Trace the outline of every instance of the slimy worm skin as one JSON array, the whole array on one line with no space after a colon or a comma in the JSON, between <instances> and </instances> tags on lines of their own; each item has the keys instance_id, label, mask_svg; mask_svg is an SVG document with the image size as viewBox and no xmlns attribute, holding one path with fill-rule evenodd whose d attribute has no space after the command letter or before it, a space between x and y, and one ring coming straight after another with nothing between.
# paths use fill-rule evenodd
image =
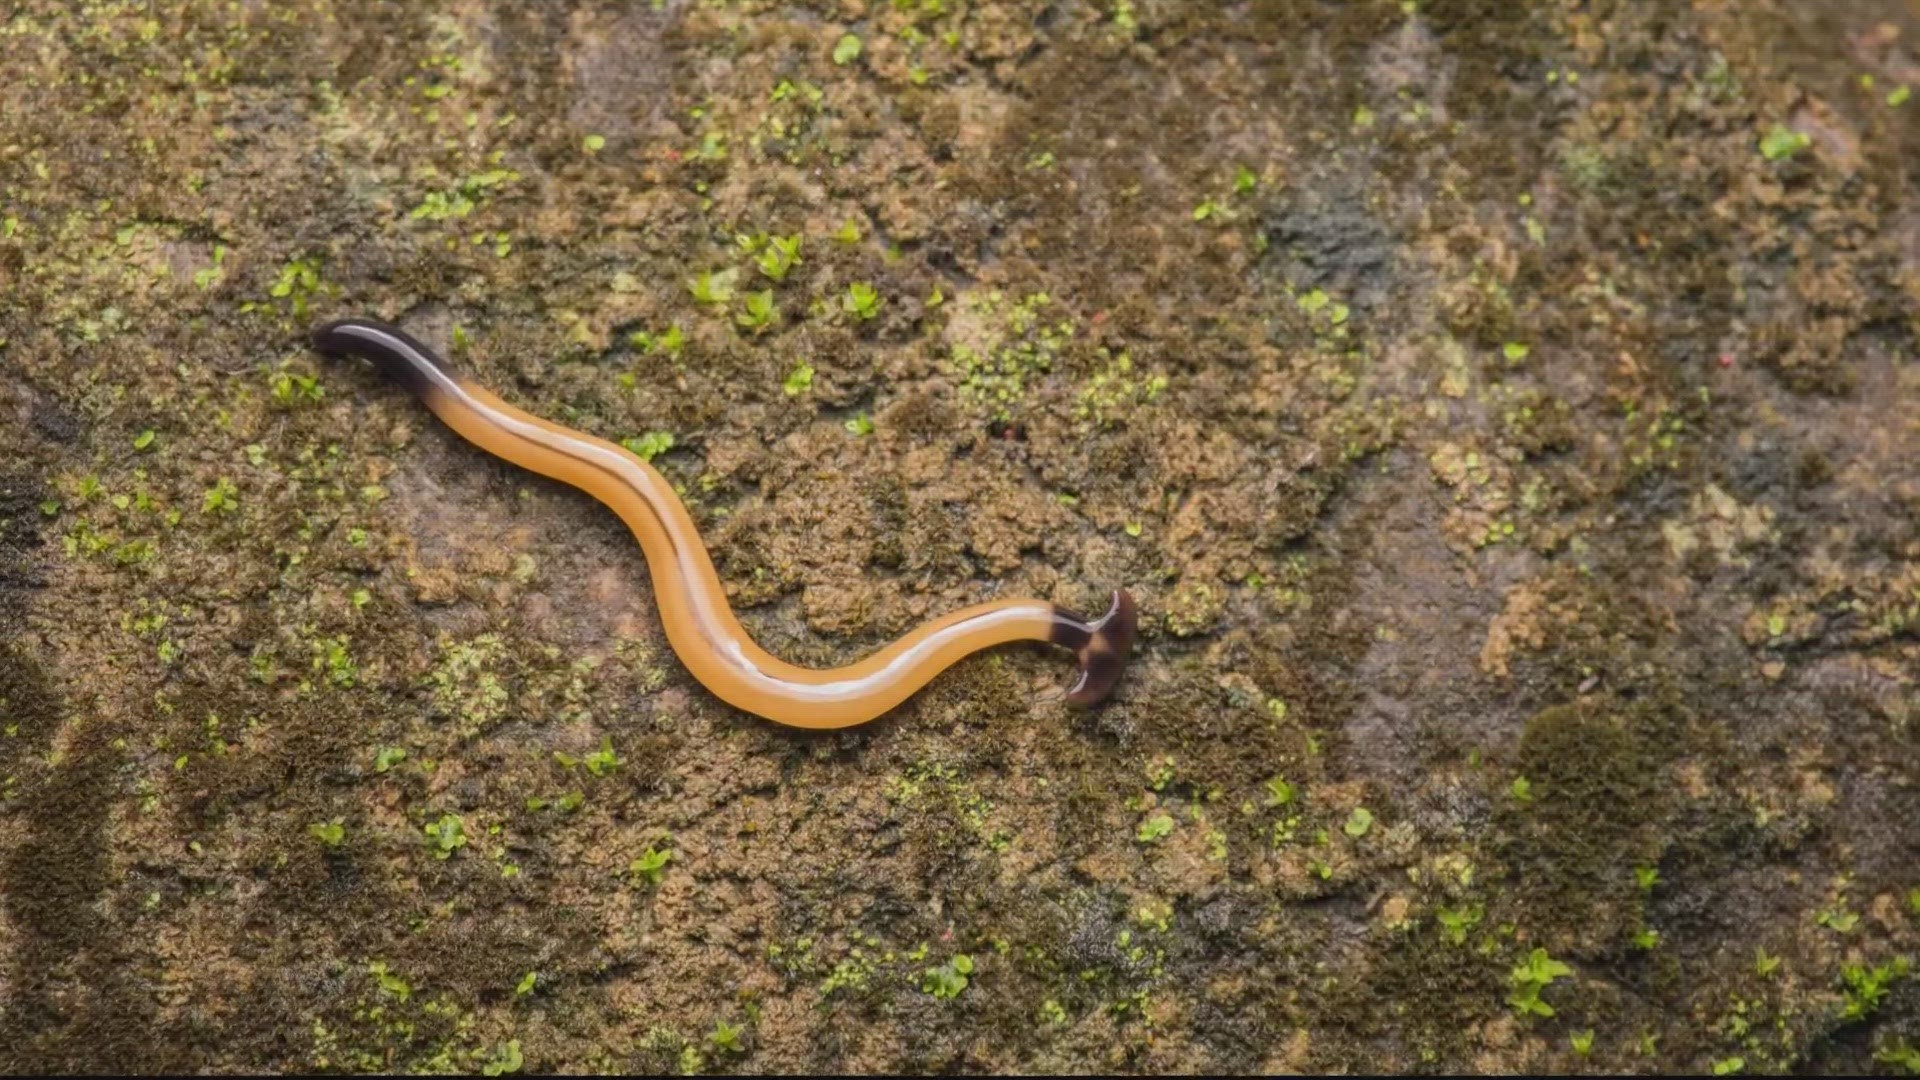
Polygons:
<instances>
[{"instance_id":1,"label":"slimy worm skin","mask_svg":"<svg viewBox=\"0 0 1920 1080\"><path fill-rule=\"evenodd\" d=\"M781 661L755 645L736 618L692 518L668 482L646 462L620 446L530 415L453 373L429 348L396 327L371 319L348 319L325 325L312 336L320 352L365 357L388 377L415 393L436 416L468 441L514 464L580 489L612 509L628 525L644 551L668 640L693 675L722 701L781 725L832 730L866 723L889 711L954 663L978 650L1014 641L1048 642L1074 651L1080 672L1065 698L1075 706L1090 707L1106 697L1119 679L1132 649L1137 619L1130 594L1116 590L1109 613L1093 621L1040 600L1003 600L969 607L928 622L859 662L829 670L803 668Z\"/></svg>"}]
</instances>

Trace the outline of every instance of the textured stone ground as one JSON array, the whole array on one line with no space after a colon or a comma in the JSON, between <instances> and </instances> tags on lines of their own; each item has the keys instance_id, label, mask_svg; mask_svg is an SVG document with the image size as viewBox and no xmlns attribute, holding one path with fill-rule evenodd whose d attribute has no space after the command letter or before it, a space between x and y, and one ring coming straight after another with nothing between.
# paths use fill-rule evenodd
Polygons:
<instances>
[{"instance_id":1,"label":"textured stone ground","mask_svg":"<svg viewBox=\"0 0 1920 1080\"><path fill-rule=\"evenodd\" d=\"M1920 8L1911 3L1150 0L444 3L23 0L0 9L0 1059L6 1070L1920 1070L1920 405ZM312 356L303 335L319 319L360 312L398 319L518 405L645 450L684 491L745 622L778 655L841 663L963 602L1022 593L1093 608L1118 584L1140 597L1144 632L1128 682L1098 713L1065 710L1061 655L1017 647L970 659L878 725L829 738L782 731L718 704L663 642L637 546L591 499L481 455L363 367Z\"/></svg>"}]
</instances>

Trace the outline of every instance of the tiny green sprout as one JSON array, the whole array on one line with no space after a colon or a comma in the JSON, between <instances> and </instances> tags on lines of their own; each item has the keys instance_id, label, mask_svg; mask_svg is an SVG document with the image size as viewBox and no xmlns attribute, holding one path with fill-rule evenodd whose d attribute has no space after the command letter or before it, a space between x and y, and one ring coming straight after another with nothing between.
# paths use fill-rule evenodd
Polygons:
<instances>
[{"instance_id":1,"label":"tiny green sprout","mask_svg":"<svg viewBox=\"0 0 1920 1080\"><path fill-rule=\"evenodd\" d=\"M230 513L238 507L237 490L229 477L221 476L213 487L205 493L203 501L203 513L211 513L215 512Z\"/></svg>"},{"instance_id":2,"label":"tiny green sprout","mask_svg":"<svg viewBox=\"0 0 1920 1080\"><path fill-rule=\"evenodd\" d=\"M1240 165L1236 172L1234 185L1236 193L1245 194L1253 192L1258 185L1259 179L1257 173L1248 166Z\"/></svg>"},{"instance_id":3,"label":"tiny green sprout","mask_svg":"<svg viewBox=\"0 0 1920 1080\"><path fill-rule=\"evenodd\" d=\"M213 262L211 266L203 268L195 272L193 279L195 286L204 291L221 282L224 278L223 263L229 250L223 245L216 245L213 254ZM11 223L15 219L9 218L7 222Z\"/></svg>"},{"instance_id":4,"label":"tiny green sprout","mask_svg":"<svg viewBox=\"0 0 1920 1080\"><path fill-rule=\"evenodd\" d=\"M736 322L743 328L754 331L766 329L775 323L779 316L771 289L747 294L745 300L745 309L735 314Z\"/></svg>"},{"instance_id":5,"label":"tiny green sprout","mask_svg":"<svg viewBox=\"0 0 1920 1080\"><path fill-rule=\"evenodd\" d=\"M310 834L328 848L339 848L345 840L344 818L337 817L325 822L312 824L307 828Z\"/></svg>"},{"instance_id":6,"label":"tiny green sprout","mask_svg":"<svg viewBox=\"0 0 1920 1080\"><path fill-rule=\"evenodd\" d=\"M1530 353L1530 347L1527 343L1509 341L1502 346L1502 353L1506 360L1516 363L1525 359Z\"/></svg>"},{"instance_id":7,"label":"tiny green sprout","mask_svg":"<svg viewBox=\"0 0 1920 1080\"><path fill-rule=\"evenodd\" d=\"M351 601L356 609L363 608L372 601L370 591L364 588L359 588L354 591L351 596Z\"/></svg>"},{"instance_id":8,"label":"tiny green sprout","mask_svg":"<svg viewBox=\"0 0 1920 1080\"><path fill-rule=\"evenodd\" d=\"M707 1041L717 1052L736 1055L743 1053L745 1049L741 1042L742 1028L732 1025L722 1019L717 1021L714 1029L707 1037Z\"/></svg>"},{"instance_id":9,"label":"tiny green sprout","mask_svg":"<svg viewBox=\"0 0 1920 1080\"><path fill-rule=\"evenodd\" d=\"M1158 812L1148 818L1139 825L1136 835L1139 841L1145 843L1156 843L1171 833L1175 825L1173 817L1164 812Z\"/></svg>"},{"instance_id":10,"label":"tiny green sprout","mask_svg":"<svg viewBox=\"0 0 1920 1080\"><path fill-rule=\"evenodd\" d=\"M435 857L441 860L449 859L457 849L464 847L467 843L463 819L458 815L446 813L436 822L428 824L424 830L432 846Z\"/></svg>"},{"instance_id":11,"label":"tiny green sprout","mask_svg":"<svg viewBox=\"0 0 1920 1080\"><path fill-rule=\"evenodd\" d=\"M800 233L788 237L772 236L768 238L766 247L755 256L756 267L764 275L776 283L783 282L793 266L801 262L799 251L802 239Z\"/></svg>"},{"instance_id":12,"label":"tiny green sprout","mask_svg":"<svg viewBox=\"0 0 1920 1080\"><path fill-rule=\"evenodd\" d=\"M1905 1075L1920 1076L1920 1048L1907 1043L1904 1039L1898 1039L1876 1052L1875 1061L1898 1069Z\"/></svg>"},{"instance_id":13,"label":"tiny green sprout","mask_svg":"<svg viewBox=\"0 0 1920 1080\"><path fill-rule=\"evenodd\" d=\"M1530 802L1533 798L1532 783L1526 776L1517 776L1510 786L1510 793L1515 800L1522 802Z\"/></svg>"},{"instance_id":14,"label":"tiny green sprout","mask_svg":"<svg viewBox=\"0 0 1920 1080\"><path fill-rule=\"evenodd\" d=\"M926 969L922 979L922 990L938 999L952 999L958 997L969 985L969 977L975 969L972 957L966 954L957 954L946 964L939 967Z\"/></svg>"},{"instance_id":15,"label":"tiny green sprout","mask_svg":"<svg viewBox=\"0 0 1920 1080\"><path fill-rule=\"evenodd\" d=\"M508 1040L481 1068L482 1075L491 1077L520 1072L524 1066L524 1058L519 1039Z\"/></svg>"},{"instance_id":16,"label":"tiny green sprout","mask_svg":"<svg viewBox=\"0 0 1920 1080\"><path fill-rule=\"evenodd\" d=\"M1164 757L1150 764L1147 769L1149 785L1156 792L1163 791L1176 775L1175 760L1171 757Z\"/></svg>"},{"instance_id":17,"label":"tiny green sprout","mask_svg":"<svg viewBox=\"0 0 1920 1080\"><path fill-rule=\"evenodd\" d=\"M701 303L716 306L732 301L739 272L736 267L719 271L703 271L688 282L688 288L695 300Z\"/></svg>"},{"instance_id":18,"label":"tiny green sprout","mask_svg":"<svg viewBox=\"0 0 1920 1080\"><path fill-rule=\"evenodd\" d=\"M863 282L855 282L849 285L848 290L842 301L843 309L863 321L870 320L877 316L883 302L876 291L870 284Z\"/></svg>"},{"instance_id":19,"label":"tiny green sprout","mask_svg":"<svg viewBox=\"0 0 1920 1080\"><path fill-rule=\"evenodd\" d=\"M409 753L403 747L386 746L378 749L375 756L374 769L377 774L385 774L407 759Z\"/></svg>"},{"instance_id":20,"label":"tiny green sprout","mask_svg":"<svg viewBox=\"0 0 1920 1080\"><path fill-rule=\"evenodd\" d=\"M1843 966L1842 979L1845 985L1846 1002L1841 1019L1848 1021L1864 1019L1878 1010L1891 986L1907 977L1911 970L1911 962L1903 955L1871 968L1859 963Z\"/></svg>"},{"instance_id":21,"label":"tiny green sprout","mask_svg":"<svg viewBox=\"0 0 1920 1080\"><path fill-rule=\"evenodd\" d=\"M610 736L604 736L601 749L588 754L581 760L591 775L599 777L609 774L624 762L613 749Z\"/></svg>"},{"instance_id":22,"label":"tiny green sprout","mask_svg":"<svg viewBox=\"0 0 1920 1080\"><path fill-rule=\"evenodd\" d=\"M1651 892L1660 882L1660 874L1657 867L1635 867L1634 873L1637 884L1642 891Z\"/></svg>"},{"instance_id":23,"label":"tiny green sprout","mask_svg":"<svg viewBox=\"0 0 1920 1080\"><path fill-rule=\"evenodd\" d=\"M583 147L587 153L597 153L605 147L606 143L605 137L599 134L588 134L583 141Z\"/></svg>"},{"instance_id":24,"label":"tiny green sprout","mask_svg":"<svg viewBox=\"0 0 1920 1080\"><path fill-rule=\"evenodd\" d=\"M403 1004L409 1000L412 992L412 987L406 979L390 969L389 965L382 961L373 961L368 963L368 971L376 980L382 991L393 996Z\"/></svg>"},{"instance_id":25,"label":"tiny green sprout","mask_svg":"<svg viewBox=\"0 0 1920 1080\"><path fill-rule=\"evenodd\" d=\"M1817 913L1815 920L1817 924L1842 934L1850 933L1858 924L1860 917L1857 913L1847 910L1842 904L1834 908Z\"/></svg>"},{"instance_id":26,"label":"tiny green sprout","mask_svg":"<svg viewBox=\"0 0 1920 1080\"><path fill-rule=\"evenodd\" d=\"M1129 521L1123 525L1123 530L1128 537L1133 538L1137 538L1141 536L1143 531L1143 525L1137 521Z\"/></svg>"},{"instance_id":27,"label":"tiny green sprout","mask_svg":"<svg viewBox=\"0 0 1920 1080\"><path fill-rule=\"evenodd\" d=\"M1920 886L1916 886L1909 891L1907 895L1907 904L1910 914L1917 918L1920 918Z\"/></svg>"},{"instance_id":28,"label":"tiny green sprout","mask_svg":"<svg viewBox=\"0 0 1920 1080\"><path fill-rule=\"evenodd\" d=\"M1633 944L1636 948L1645 951L1650 951L1657 947L1661 938L1659 932L1651 928L1643 928L1634 935Z\"/></svg>"},{"instance_id":29,"label":"tiny green sprout","mask_svg":"<svg viewBox=\"0 0 1920 1080\"><path fill-rule=\"evenodd\" d=\"M937 284L931 293L925 300L925 306L929 309L937 308L945 303L946 298L942 289Z\"/></svg>"},{"instance_id":30,"label":"tiny green sprout","mask_svg":"<svg viewBox=\"0 0 1920 1080\"><path fill-rule=\"evenodd\" d=\"M874 425L870 416L863 412L845 421L844 425L847 431L857 437L869 435L874 432Z\"/></svg>"},{"instance_id":31,"label":"tiny green sprout","mask_svg":"<svg viewBox=\"0 0 1920 1080\"><path fill-rule=\"evenodd\" d=\"M1908 101L1911 96L1911 88L1903 85L1894 89L1886 95L1885 102L1888 107L1899 107Z\"/></svg>"},{"instance_id":32,"label":"tiny green sprout","mask_svg":"<svg viewBox=\"0 0 1920 1080\"><path fill-rule=\"evenodd\" d=\"M1804 133L1792 130L1780 124L1775 124L1761 140L1759 146L1761 152L1767 161L1779 161L1789 159L1811 145L1811 137Z\"/></svg>"},{"instance_id":33,"label":"tiny green sprout","mask_svg":"<svg viewBox=\"0 0 1920 1080\"><path fill-rule=\"evenodd\" d=\"M1576 1055L1584 1057L1591 1053L1595 1039L1596 1033L1592 1028L1581 1032L1570 1033L1570 1043Z\"/></svg>"},{"instance_id":34,"label":"tiny green sprout","mask_svg":"<svg viewBox=\"0 0 1920 1080\"><path fill-rule=\"evenodd\" d=\"M1712 1075L1719 1076L1737 1074L1745 1070L1746 1064L1744 1057L1734 1056L1715 1061L1712 1066Z\"/></svg>"},{"instance_id":35,"label":"tiny green sprout","mask_svg":"<svg viewBox=\"0 0 1920 1080\"><path fill-rule=\"evenodd\" d=\"M1456 909L1441 907L1437 908L1435 914L1441 926L1443 939L1453 946L1465 945L1468 933L1481 922L1484 916L1484 908L1480 905L1475 904Z\"/></svg>"},{"instance_id":36,"label":"tiny green sprout","mask_svg":"<svg viewBox=\"0 0 1920 1080\"><path fill-rule=\"evenodd\" d=\"M620 444L644 461L650 461L659 455L673 448L675 440L671 433L662 431L653 431L636 438L623 439Z\"/></svg>"},{"instance_id":37,"label":"tiny green sprout","mask_svg":"<svg viewBox=\"0 0 1920 1080\"><path fill-rule=\"evenodd\" d=\"M1266 795L1263 804L1268 808L1277 808L1289 805L1295 800L1297 793L1295 786L1283 777L1275 777L1265 781Z\"/></svg>"},{"instance_id":38,"label":"tiny green sprout","mask_svg":"<svg viewBox=\"0 0 1920 1080\"><path fill-rule=\"evenodd\" d=\"M144 451L153 445L157 436L155 431L149 428L142 431L133 441L133 445L136 450Z\"/></svg>"},{"instance_id":39,"label":"tiny green sprout","mask_svg":"<svg viewBox=\"0 0 1920 1080\"><path fill-rule=\"evenodd\" d=\"M816 369L809 363L803 360L798 363L787 376L783 383L783 390L789 396L798 396L811 389Z\"/></svg>"},{"instance_id":40,"label":"tiny green sprout","mask_svg":"<svg viewBox=\"0 0 1920 1080\"><path fill-rule=\"evenodd\" d=\"M1322 289L1316 288L1297 298L1297 304L1301 310L1310 315L1314 314L1327 307L1331 300L1328 294Z\"/></svg>"},{"instance_id":41,"label":"tiny green sprout","mask_svg":"<svg viewBox=\"0 0 1920 1080\"><path fill-rule=\"evenodd\" d=\"M634 332L629 338L630 344L647 355L651 355L657 351L663 351L671 355L677 355L685 344L685 334L676 323L662 334L656 335L644 330Z\"/></svg>"},{"instance_id":42,"label":"tiny green sprout","mask_svg":"<svg viewBox=\"0 0 1920 1080\"><path fill-rule=\"evenodd\" d=\"M1064 1026L1068 1020L1068 1015L1064 1007L1056 1000L1048 999L1041 1005L1041 1021L1048 1026Z\"/></svg>"},{"instance_id":43,"label":"tiny green sprout","mask_svg":"<svg viewBox=\"0 0 1920 1080\"><path fill-rule=\"evenodd\" d=\"M1267 710L1275 722L1285 721L1289 711L1288 705L1282 698L1275 696L1268 699L1266 703Z\"/></svg>"},{"instance_id":44,"label":"tiny green sprout","mask_svg":"<svg viewBox=\"0 0 1920 1080\"><path fill-rule=\"evenodd\" d=\"M1224 209L1212 198L1207 198L1195 207L1192 213L1192 220L1199 222L1207 220Z\"/></svg>"},{"instance_id":45,"label":"tiny green sprout","mask_svg":"<svg viewBox=\"0 0 1920 1080\"><path fill-rule=\"evenodd\" d=\"M859 242L862 237L862 232L857 222L853 218L848 218L834 235L834 239L842 243L851 245Z\"/></svg>"},{"instance_id":46,"label":"tiny green sprout","mask_svg":"<svg viewBox=\"0 0 1920 1080\"><path fill-rule=\"evenodd\" d=\"M538 979L537 971L528 971L516 986L515 994L519 996L525 996L531 994L536 987Z\"/></svg>"},{"instance_id":47,"label":"tiny green sprout","mask_svg":"<svg viewBox=\"0 0 1920 1080\"><path fill-rule=\"evenodd\" d=\"M1769 954L1764 947L1757 947L1755 957L1754 968L1756 975L1762 978L1769 977L1778 970L1783 961L1782 957Z\"/></svg>"},{"instance_id":48,"label":"tiny green sprout","mask_svg":"<svg viewBox=\"0 0 1920 1080\"><path fill-rule=\"evenodd\" d=\"M846 33L839 38L832 51L832 59L837 66L844 66L859 58L863 50L862 40L856 35L851 33Z\"/></svg>"},{"instance_id":49,"label":"tiny green sprout","mask_svg":"<svg viewBox=\"0 0 1920 1080\"><path fill-rule=\"evenodd\" d=\"M1349 836L1356 839L1363 837L1370 831L1374 820L1373 814L1366 807L1356 807L1351 813L1343 827L1343 831Z\"/></svg>"},{"instance_id":50,"label":"tiny green sprout","mask_svg":"<svg viewBox=\"0 0 1920 1080\"><path fill-rule=\"evenodd\" d=\"M1550 957L1545 948L1535 947L1525 961L1511 970L1510 980L1513 988L1508 999L1509 1004L1523 1015L1535 1015L1550 1018L1555 1015L1554 1008L1540 998L1541 991L1558 979L1573 974L1571 967Z\"/></svg>"},{"instance_id":51,"label":"tiny green sprout","mask_svg":"<svg viewBox=\"0 0 1920 1080\"><path fill-rule=\"evenodd\" d=\"M673 856L672 849L659 850L650 845L645 851L642 856L631 861L629 870L632 876L644 880L648 885L656 887L662 883L666 869Z\"/></svg>"}]
</instances>

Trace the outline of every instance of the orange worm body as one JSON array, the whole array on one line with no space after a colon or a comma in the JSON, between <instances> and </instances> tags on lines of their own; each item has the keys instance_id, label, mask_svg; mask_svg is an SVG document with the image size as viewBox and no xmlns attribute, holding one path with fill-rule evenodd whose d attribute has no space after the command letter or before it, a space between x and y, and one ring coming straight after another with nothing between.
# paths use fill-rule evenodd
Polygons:
<instances>
[{"instance_id":1,"label":"orange worm body","mask_svg":"<svg viewBox=\"0 0 1920 1080\"><path fill-rule=\"evenodd\" d=\"M583 490L619 514L638 540L647 560L667 638L684 664L709 691L734 706L780 724L815 730L861 725L889 711L958 660L981 649L1014 641L1049 642L1075 651L1080 677L1067 693L1069 703L1087 707L1103 699L1117 682L1131 649L1136 618L1129 594L1116 590L1110 612L1091 621L1040 600L1002 600L962 609L917 628L864 660L828 671L802 668L777 659L755 644L737 620L694 522L669 483L649 464L618 445L533 417L452 373L430 349L397 328L368 318L329 323L313 336L321 352L362 356L420 397L433 414L466 439L507 461Z\"/></svg>"}]
</instances>

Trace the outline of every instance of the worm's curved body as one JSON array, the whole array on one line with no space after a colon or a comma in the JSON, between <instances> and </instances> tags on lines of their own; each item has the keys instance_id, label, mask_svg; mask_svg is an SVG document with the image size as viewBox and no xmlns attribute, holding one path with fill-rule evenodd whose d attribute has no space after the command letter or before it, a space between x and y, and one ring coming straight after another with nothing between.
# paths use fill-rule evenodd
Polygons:
<instances>
[{"instance_id":1,"label":"worm's curved body","mask_svg":"<svg viewBox=\"0 0 1920 1080\"><path fill-rule=\"evenodd\" d=\"M753 642L736 618L694 522L669 483L647 463L620 446L532 416L450 372L428 348L396 327L368 319L347 319L317 330L313 343L322 352L363 356L418 396L436 416L469 441L513 463L579 488L614 510L631 529L644 550L668 640L694 676L714 694L734 706L780 724L811 729L843 728L865 723L887 712L958 660L978 650L1012 641L1047 641L1073 650L1079 659L1080 677L1067 694L1070 703L1088 707L1104 698L1120 676L1132 644L1136 618L1131 597L1117 590L1109 614L1091 622L1042 600L1004 600L969 607L929 622L861 661L833 670L806 669L778 660Z\"/></svg>"}]
</instances>

